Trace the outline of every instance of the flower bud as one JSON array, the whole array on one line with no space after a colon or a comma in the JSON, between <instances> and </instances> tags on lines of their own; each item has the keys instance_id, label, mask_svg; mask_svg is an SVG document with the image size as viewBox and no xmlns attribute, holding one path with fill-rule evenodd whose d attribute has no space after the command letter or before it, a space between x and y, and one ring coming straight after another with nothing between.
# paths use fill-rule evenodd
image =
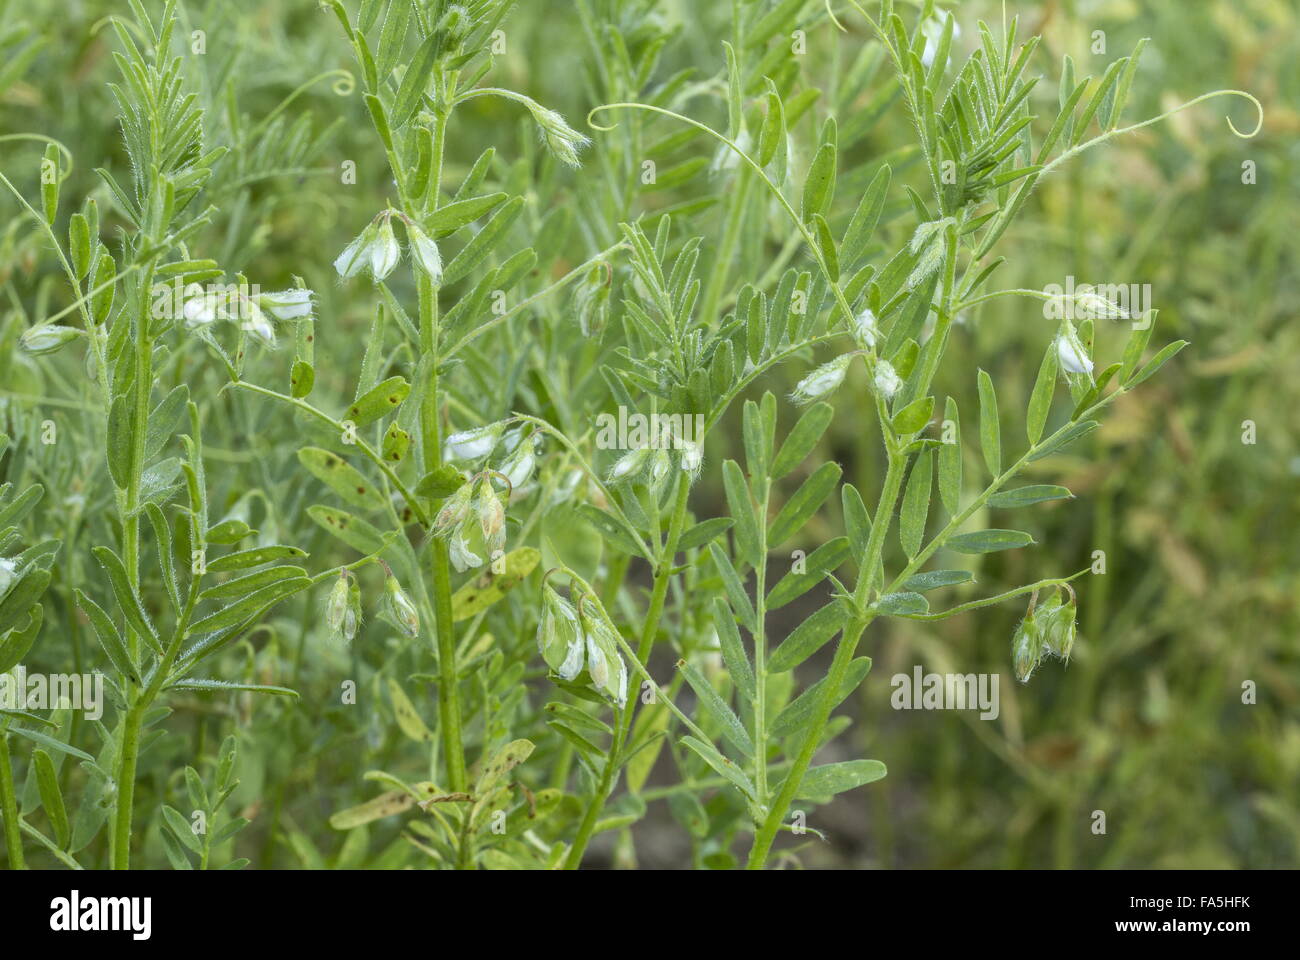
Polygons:
<instances>
[{"instance_id":1,"label":"flower bud","mask_svg":"<svg viewBox=\"0 0 1300 960\"><path fill-rule=\"evenodd\" d=\"M1068 661L1076 635L1076 605L1072 596L1065 604L1058 600L1050 606L1045 606L1037 620L1046 652L1064 661Z\"/></svg>"},{"instance_id":2,"label":"flower bud","mask_svg":"<svg viewBox=\"0 0 1300 960\"><path fill-rule=\"evenodd\" d=\"M349 585L346 573L341 573L330 592L326 602L326 627L335 638L343 638L343 628L348 606Z\"/></svg>"},{"instance_id":3,"label":"flower bud","mask_svg":"<svg viewBox=\"0 0 1300 960\"><path fill-rule=\"evenodd\" d=\"M372 221L344 250L334 262L334 266L341 279L348 279L360 273L369 263L369 250L378 233L378 225Z\"/></svg>"},{"instance_id":4,"label":"flower bud","mask_svg":"<svg viewBox=\"0 0 1300 960\"><path fill-rule=\"evenodd\" d=\"M462 483L444 502L434 520L432 527L435 534L444 535L462 524L468 516L471 504L473 485L469 483Z\"/></svg>"},{"instance_id":5,"label":"flower bud","mask_svg":"<svg viewBox=\"0 0 1300 960\"><path fill-rule=\"evenodd\" d=\"M1093 368L1093 364L1072 326L1067 323L1061 334L1057 337L1057 345L1058 357L1061 368L1070 373L1091 375Z\"/></svg>"},{"instance_id":6,"label":"flower bud","mask_svg":"<svg viewBox=\"0 0 1300 960\"><path fill-rule=\"evenodd\" d=\"M410 251L414 261L431 279L435 286L441 285L442 276L442 259L436 243L414 221L406 220L405 223Z\"/></svg>"},{"instance_id":7,"label":"flower bud","mask_svg":"<svg viewBox=\"0 0 1300 960\"><path fill-rule=\"evenodd\" d=\"M354 580L349 587L347 607L343 617L342 634L345 641L349 643L355 638L362 618L361 596L358 583Z\"/></svg>"},{"instance_id":8,"label":"flower bud","mask_svg":"<svg viewBox=\"0 0 1300 960\"><path fill-rule=\"evenodd\" d=\"M396 266L400 258L400 249L391 224L391 217L385 215L380 223L377 234L369 249L369 265L373 278L378 282L388 276Z\"/></svg>"},{"instance_id":9,"label":"flower bud","mask_svg":"<svg viewBox=\"0 0 1300 960\"><path fill-rule=\"evenodd\" d=\"M501 465L500 472L509 480L512 490L518 491L528 480L534 471L537 461L536 450L539 439L535 434L530 434L515 446L513 451Z\"/></svg>"},{"instance_id":10,"label":"flower bud","mask_svg":"<svg viewBox=\"0 0 1300 960\"><path fill-rule=\"evenodd\" d=\"M546 585L543 589L542 616L538 626L537 637L538 649L550 669L563 680L572 681L583 668L585 647L584 638L575 609L552 588Z\"/></svg>"},{"instance_id":11,"label":"flower bud","mask_svg":"<svg viewBox=\"0 0 1300 960\"><path fill-rule=\"evenodd\" d=\"M602 616L585 614L580 617L584 630L588 672L597 690L604 693L621 706L625 703L627 690L627 668L619 652L616 628Z\"/></svg>"},{"instance_id":12,"label":"flower bud","mask_svg":"<svg viewBox=\"0 0 1300 960\"><path fill-rule=\"evenodd\" d=\"M1013 663L1017 679L1022 683L1027 682L1040 662L1041 656L1040 640L1037 629L1031 617L1026 617L1017 629L1012 642Z\"/></svg>"},{"instance_id":13,"label":"flower bud","mask_svg":"<svg viewBox=\"0 0 1300 960\"><path fill-rule=\"evenodd\" d=\"M892 366L888 361L882 359L877 360L874 381L875 388L879 395L888 400L892 398L902 386L902 381Z\"/></svg>"},{"instance_id":14,"label":"flower bud","mask_svg":"<svg viewBox=\"0 0 1300 960\"><path fill-rule=\"evenodd\" d=\"M250 299L246 304L248 316L242 325L243 330L254 340L271 349L275 348L277 341L274 328L263 311Z\"/></svg>"},{"instance_id":15,"label":"flower bud","mask_svg":"<svg viewBox=\"0 0 1300 960\"><path fill-rule=\"evenodd\" d=\"M653 451L647 447L641 447L630 451L622 456L611 468L608 477L609 482L630 481L635 479L644 471L650 460Z\"/></svg>"},{"instance_id":16,"label":"flower bud","mask_svg":"<svg viewBox=\"0 0 1300 960\"><path fill-rule=\"evenodd\" d=\"M412 602L402 589L397 579L390 574L385 581L384 605L385 612L390 620L409 637L417 637L419 630L419 619L417 610Z\"/></svg>"},{"instance_id":17,"label":"flower bud","mask_svg":"<svg viewBox=\"0 0 1300 960\"><path fill-rule=\"evenodd\" d=\"M19 340L21 347L31 355L44 355L56 352L81 335L81 331L75 328L48 323L33 326L24 331Z\"/></svg>"},{"instance_id":18,"label":"flower bud","mask_svg":"<svg viewBox=\"0 0 1300 960\"><path fill-rule=\"evenodd\" d=\"M486 456L494 450L503 431L503 423L497 422L488 425L454 433L446 438L444 446L444 459L461 460L476 460Z\"/></svg>"},{"instance_id":19,"label":"flower bud","mask_svg":"<svg viewBox=\"0 0 1300 960\"><path fill-rule=\"evenodd\" d=\"M569 126L562 115L530 100L527 105L537 126L539 136L549 152L566 165L577 168L580 164L578 152L590 143L589 139Z\"/></svg>"},{"instance_id":20,"label":"flower bud","mask_svg":"<svg viewBox=\"0 0 1300 960\"><path fill-rule=\"evenodd\" d=\"M845 378L852 354L845 354L829 362L818 367L800 381L791 395L791 400L797 404L807 404L828 394L840 386Z\"/></svg>"},{"instance_id":21,"label":"flower bud","mask_svg":"<svg viewBox=\"0 0 1300 960\"><path fill-rule=\"evenodd\" d=\"M277 320L284 321L302 319L311 316L313 303L313 291L305 289L292 289L278 292L261 294L257 300L259 306Z\"/></svg>"},{"instance_id":22,"label":"flower bud","mask_svg":"<svg viewBox=\"0 0 1300 960\"><path fill-rule=\"evenodd\" d=\"M505 510L501 499L493 488L490 479L485 477L480 483L476 504L476 511L480 527L487 550L491 554L504 548L505 538Z\"/></svg>"},{"instance_id":23,"label":"flower bud","mask_svg":"<svg viewBox=\"0 0 1300 960\"><path fill-rule=\"evenodd\" d=\"M854 323L854 334L859 344L865 349L874 349L879 334L877 320L873 311L869 307L865 307L856 315Z\"/></svg>"}]
</instances>

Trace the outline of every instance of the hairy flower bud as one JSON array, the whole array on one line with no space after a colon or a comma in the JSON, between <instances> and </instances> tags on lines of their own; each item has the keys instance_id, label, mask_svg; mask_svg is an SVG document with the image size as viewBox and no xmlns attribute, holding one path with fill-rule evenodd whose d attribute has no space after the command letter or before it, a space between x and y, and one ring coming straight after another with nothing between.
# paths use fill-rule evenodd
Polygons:
<instances>
[{"instance_id":1,"label":"hairy flower bud","mask_svg":"<svg viewBox=\"0 0 1300 960\"><path fill-rule=\"evenodd\" d=\"M902 386L902 381L891 364L881 358L876 364L874 379L874 386L879 395L888 400L892 398Z\"/></svg>"},{"instance_id":2,"label":"hairy flower bud","mask_svg":"<svg viewBox=\"0 0 1300 960\"><path fill-rule=\"evenodd\" d=\"M562 115L557 112L544 107L529 99L526 104L536 124L540 138L550 153L563 163L574 168L580 165L579 151L590 143L589 139L569 126Z\"/></svg>"},{"instance_id":3,"label":"hairy flower bud","mask_svg":"<svg viewBox=\"0 0 1300 960\"><path fill-rule=\"evenodd\" d=\"M861 346L866 349L874 349L879 334L876 315L869 307L865 307L856 315L854 323L854 335Z\"/></svg>"},{"instance_id":4,"label":"hairy flower bud","mask_svg":"<svg viewBox=\"0 0 1300 960\"><path fill-rule=\"evenodd\" d=\"M1041 660L1041 639L1031 615L1021 622L1013 638L1012 645L1013 663L1017 679L1023 684L1028 681Z\"/></svg>"},{"instance_id":5,"label":"hairy flower bud","mask_svg":"<svg viewBox=\"0 0 1300 960\"><path fill-rule=\"evenodd\" d=\"M1067 324L1057 339L1057 346L1058 356L1061 368L1070 373L1091 375L1093 368L1093 364L1072 326Z\"/></svg>"},{"instance_id":6,"label":"hairy flower bud","mask_svg":"<svg viewBox=\"0 0 1300 960\"><path fill-rule=\"evenodd\" d=\"M388 276L396 266L400 258L400 249L391 224L391 217L385 215L380 223L376 237L369 250L369 265L372 275L376 281L382 280Z\"/></svg>"},{"instance_id":7,"label":"hairy flower bud","mask_svg":"<svg viewBox=\"0 0 1300 960\"><path fill-rule=\"evenodd\" d=\"M653 452L650 447L641 447L630 451L622 456L611 468L608 477L609 482L631 481L639 477L649 463Z\"/></svg>"},{"instance_id":8,"label":"hairy flower bud","mask_svg":"<svg viewBox=\"0 0 1300 960\"><path fill-rule=\"evenodd\" d=\"M799 382L791 395L791 400L797 404L808 404L828 394L840 386L845 378L852 354L845 354L816 368Z\"/></svg>"},{"instance_id":9,"label":"hairy flower bud","mask_svg":"<svg viewBox=\"0 0 1300 960\"><path fill-rule=\"evenodd\" d=\"M257 299L258 306L277 320L284 321L303 319L311 315L314 295L310 289L291 289L283 291L261 294Z\"/></svg>"},{"instance_id":10,"label":"hairy flower bud","mask_svg":"<svg viewBox=\"0 0 1300 960\"><path fill-rule=\"evenodd\" d=\"M348 607L349 587L348 577L345 573L341 573L331 590L326 601L326 625L331 635L338 639L343 639L344 624Z\"/></svg>"},{"instance_id":11,"label":"hairy flower bud","mask_svg":"<svg viewBox=\"0 0 1300 960\"><path fill-rule=\"evenodd\" d=\"M389 620L397 626L409 637L417 637L419 630L419 617L415 606L402 589L397 579L390 574L385 580L384 610Z\"/></svg>"},{"instance_id":12,"label":"hairy flower bud","mask_svg":"<svg viewBox=\"0 0 1300 960\"><path fill-rule=\"evenodd\" d=\"M378 224L372 221L344 250L334 262L334 266L341 279L348 279L359 274L370 263L370 249L378 234Z\"/></svg>"},{"instance_id":13,"label":"hairy flower bud","mask_svg":"<svg viewBox=\"0 0 1300 960\"><path fill-rule=\"evenodd\" d=\"M538 626L537 637L538 649L550 669L563 680L572 681L578 674L584 665L585 642L576 611L573 606L549 586L544 586L542 615Z\"/></svg>"},{"instance_id":14,"label":"hairy flower bud","mask_svg":"<svg viewBox=\"0 0 1300 960\"><path fill-rule=\"evenodd\" d=\"M19 340L21 347L27 352L33 355L44 355L56 352L80 336L82 332L75 328L53 324L39 324L24 331Z\"/></svg>"},{"instance_id":15,"label":"hairy flower bud","mask_svg":"<svg viewBox=\"0 0 1300 960\"><path fill-rule=\"evenodd\" d=\"M444 459L457 460L476 460L486 456L495 449L503 431L503 423L497 422L488 425L454 433L446 438L444 446Z\"/></svg>"},{"instance_id":16,"label":"hairy flower bud","mask_svg":"<svg viewBox=\"0 0 1300 960\"><path fill-rule=\"evenodd\" d=\"M441 285L443 267L441 255L436 243L414 221L405 220L409 249L415 264L428 275L435 286Z\"/></svg>"}]
</instances>

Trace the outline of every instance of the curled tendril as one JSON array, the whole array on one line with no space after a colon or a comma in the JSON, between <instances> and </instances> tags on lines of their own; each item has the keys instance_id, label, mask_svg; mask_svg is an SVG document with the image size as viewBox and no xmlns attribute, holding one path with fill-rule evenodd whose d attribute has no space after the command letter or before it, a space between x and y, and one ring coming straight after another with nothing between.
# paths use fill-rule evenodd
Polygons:
<instances>
[{"instance_id":1,"label":"curled tendril","mask_svg":"<svg viewBox=\"0 0 1300 960\"><path fill-rule=\"evenodd\" d=\"M825 8L827 15L832 23L842 32L848 33L847 29L836 16L832 8L832 0L825 0Z\"/></svg>"},{"instance_id":2,"label":"curled tendril","mask_svg":"<svg viewBox=\"0 0 1300 960\"><path fill-rule=\"evenodd\" d=\"M34 133L18 133L0 136L0 142L20 140L28 140L48 143L56 146L63 156L67 164L66 168L60 171L60 179L66 179L72 172L74 165L73 155L67 146L60 141L45 135Z\"/></svg>"},{"instance_id":3,"label":"curled tendril","mask_svg":"<svg viewBox=\"0 0 1300 960\"><path fill-rule=\"evenodd\" d=\"M337 77L331 85L332 91L337 95L343 97L350 96L354 91L356 87L356 80L355 75L348 70L340 68L329 72Z\"/></svg>"}]
</instances>

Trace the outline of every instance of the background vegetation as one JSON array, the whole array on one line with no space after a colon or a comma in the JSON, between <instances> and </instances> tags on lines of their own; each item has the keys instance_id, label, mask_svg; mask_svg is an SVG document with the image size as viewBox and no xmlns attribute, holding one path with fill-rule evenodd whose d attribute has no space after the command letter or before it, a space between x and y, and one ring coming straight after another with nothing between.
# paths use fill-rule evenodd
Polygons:
<instances>
[{"instance_id":1,"label":"background vegetation","mask_svg":"<svg viewBox=\"0 0 1300 960\"><path fill-rule=\"evenodd\" d=\"M1263 132L1247 141L1229 135L1223 113L1249 129L1248 105L1217 99L1079 157L1042 183L1003 242L1002 288L1078 281L1151 284L1162 336L1192 344L1139 394L1124 399L1055 477L1079 499L1035 513L1033 534L1051 549L1003 554L978 572L987 588L1069 573L1105 550L1107 572L1080 585L1080 639L1068 669L1044 671L1025 687L1012 682L1008 642L1024 609L1014 602L934 624L888 620L867 637L876 666L851 705L859 719L841 750L886 761L890 776L816 811L811 821L829 840L784 845L789 865L873 867L1282 867L1300 862L1300 538L1296 537L1300 379L1299 191L1300 11L1287 0L1050 0L1006 5L1043 42L1039 67L1050 75L1066 53L1091 74L1151 37L1130 96L1129 117L1149 117L1213 88L1250 90L1266 107ZM231 147L207 192L218 212L192 247L273 290L299 276L318 293L317 393L346 398L366 344L374 297L337 281L330 263L393 191L363 103L351 88L349 51L332 15L303 0L185 3L178 34L205 31L206 53L186 59L186 78L205 110L206 143ZM544 158L526 114L503 100L481 99L458 111L444 177L456 184L488 145L497 148L488 181L528 201L514 232L538 251L534 290L618 240L616 222L669 209L705 239L705 277L725 230L727 194L707 139L625 118L617 132L590 131L582 118L598 103L638 97L633 80L617 68L619 49L665 41L655 84L690 69L691 115L723 124L729 3L531 0L510 16L495 79L559 111L594 140L576 171ZM393 867L422 862L392 817L345 833L329 827L330 815L374 796L368 769L419 775L427 756L398 729L385 678L432 668L380 621L367 623L349 648L327 639L318 589L279 607L267 627L224 653L218 675L294 687L302 699L193 695L174 700L168 731L142 759L137 830L141 865L166 866L161 804L183 806L185 765L209 771L233 734L239 783L227 808L252 821L229 851L259 867ZM102 657L73 603L72 590L98 581L76 543L103 542L107 497L102 464L83 455L100 427L78 351L32 359L15 347L23 328L67 303L61 273L42 235L10 196L0 196L0 429L16 440L0 466L0 480L44 483L47 498L25 525L65 542L29 670L94 670ZM114 205L93 169L127 167L109 82L115 39L102 18L124 7L100 0L52 5L0 3L0 135L38 131L67 145L76 161L62 193ZM843 34L810 1L796 87L824 92L799 123L808 144L828 110L840 120L841 198L859 195L882 160L893 163L895 185L879 229L894 249L915 224L902 184L923 182L902 104L862 71L869 34L842 6ZM212 402L204 438L215 514L246 497L254 527L291 533L323 566L347 560L344 549L304 517L320 496L296 464L301 424L259 399L228 390ZM450 381L452 417L482 423L518 410L577 405L597 343L573 356L574 300L559 295L514 319ZM1014 395L1027 396L1053 329L1037 301L1004 298L967 311L958 343ZM598 835L589 864L726 865L691 833L665 754L645 798L636 844L619 828ZM1000 718L890 708L888 678L917 664L929 670L1002 673ZM840 415L822 443L858 488L876 490L884 467L875 436ZM785 246L754 207L740 233L731 275L754 280L807 256ZM197 344L168 358L165 380L213 398L225 377ZM0 139L0 171L36 198L42 143ZM741 455L739 417L712 432L705 451L712 464ZM1000 23L1001 3L953 4L967 48L979 18ZM718 473L707 471L692 506L700 516L726 513ZM745 394L787 393L810 366L802 361L778 369ZM514 649L531 649L533 625L505 613L490 629ZM627 156L639 150L658 160L658 184L629 183ZM251 356L248 379L279 383L284 356ZM535 658L523 711L535 711L550 693ZM934 386L975 410L972 376ZM16 758L28 810L36 807L35 772ZM1127 330L1098 326L1098 341L1117 354ZM358 706L339 704L340 676L358 680ZM77 856L87 865L106 862L100 839ZM58 424L59 443L34 442L45 419ZM539 751L563 750L535 719ZM76 715L67 718L70 743L89 742ZM1090 833L1092 810L1107 812L1107 835ZM845 389L869 404L866 382L851 378ZM1242 682L1257 684L1257 704L1242 705ZM356 162L356 184L339 182L344 162ZM1106 54L1090 54L1095 30L1105 31ZM549 533L560 540L573 519L556 518ZM56 866L52 855L30 849L33 865ZM432 724L432 696L416 702Z\"/></svg>"}]
</instances>

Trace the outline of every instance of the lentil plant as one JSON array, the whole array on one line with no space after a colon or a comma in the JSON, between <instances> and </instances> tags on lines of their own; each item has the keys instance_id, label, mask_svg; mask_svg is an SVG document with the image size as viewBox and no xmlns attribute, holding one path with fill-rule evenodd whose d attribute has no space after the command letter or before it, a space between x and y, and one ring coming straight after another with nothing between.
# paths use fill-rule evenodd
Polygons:
<instances>
[{"instance_id":1,"label":"lentil plant","mask_svg":"<svg viewBox=\"0 0 1300 960\"><path fill-rule=\"evenodd\" d=\"M9 865L579 868L601 842L619 865L633 865L650 804L666 804L698 867L794 863L828 803L885 777L890 741L875 740L876 760L845 754L842 704L869 681L871 638L885 620L927 623L1012 603L1025 609L1005 656L1019 682L1071 661L1087 576L1032 534L1036 504L1073 498L1065 485L1023 482L1094 431L1109 408L1146 383L1187 344L1159 336L1155 310L1134 313L1086 289L1058 293L999 286L999 243L1016 219L1034 217L1034 188L1086 151L1215 97L1252 95L1219 89L1145 120L1123 119L1146 41L1092 77L1046 59L1013 15L991 26L922 4L737 0L685 25L643 0L597 0L555 6L583 62L556 51L585 91L568 115L520 76L513 0L326 0L304 26L312 40L265 69L289 93L267 104L218 9L131 2L101 24L118 76L95 101L116 108L121 145L9 133L1 180L15 211L6 242L8 313L0 340L8 435L0 511L0 672L29 662L85 681L38 705L0 703L0 806ZM1041 360L1024 396L994 384L962 327L1011 296L1044 301ZM992 554L1034 548L1036 576L992 588L973 584ZM834 421L882 471L850 483L825 440ZM876 125L901 116L911 140L882 144ZM939 373L976 394L974 405L934 391ZM1099 350L1101 325L1127 332L1114 356ZM102 716L83 700L103 676ZM347 62L312 77L304 62ZM708 71L683 67L692 44Z\"/></svg>"}]
</instances>

